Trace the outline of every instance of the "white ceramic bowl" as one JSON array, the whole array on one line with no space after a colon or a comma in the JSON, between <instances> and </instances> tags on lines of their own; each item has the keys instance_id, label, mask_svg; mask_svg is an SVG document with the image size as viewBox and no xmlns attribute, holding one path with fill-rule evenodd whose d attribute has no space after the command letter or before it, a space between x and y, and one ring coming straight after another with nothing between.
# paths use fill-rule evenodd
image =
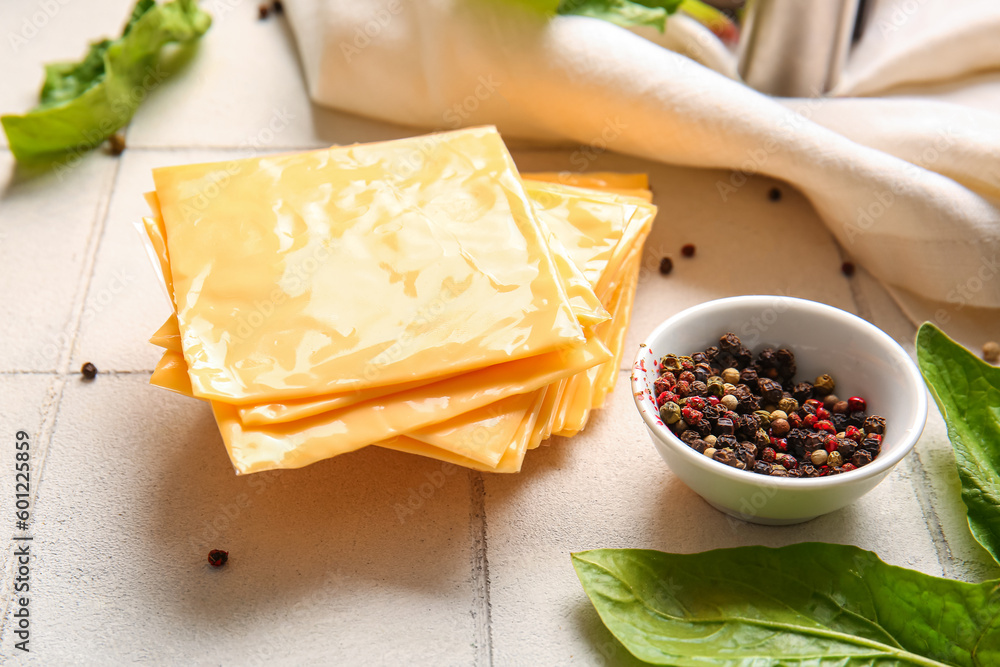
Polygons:
<instances>
[{"instance_id":1,"label":"white ceramic bowl","mask_svg":"<svg viewBox=\"0 0 1000 667\"><path fill-rule=\"evenodd\" d=\"M884 332L862 319L834 307L801 299L777 296L741 296L707 302L678 313L658 326L640 346L632 371L632 388L636 405L661 456L684 483L717 509L742 520L771 525L799 523L841 508L857 500L884 479L894 466L913 448L924 427L927 411L926 393L919 370L904 350ZM733 468L702 455L682 442L660 421L652 386L658 374L658 360L668 352L684 356L716 344L722 333L735 332L754 354L766 347L786 347L795 353L798 371L796 381L809 381L826 372L836 379L835 394L844 399L857 394L867 399L869 413L884 416L888 422L880 455L868 465L847 473L821 478L775 478Z\"/></svg>"}]
</instances>

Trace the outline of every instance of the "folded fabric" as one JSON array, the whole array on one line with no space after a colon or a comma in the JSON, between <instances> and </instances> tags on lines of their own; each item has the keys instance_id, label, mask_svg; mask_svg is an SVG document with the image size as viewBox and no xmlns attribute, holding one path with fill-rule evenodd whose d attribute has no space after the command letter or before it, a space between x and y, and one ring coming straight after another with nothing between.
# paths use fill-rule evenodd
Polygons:
<instances>
[{"instance_id":1,"label":"folded fabric","mask_svg":"<svg viewBox=\"0 0 1000 667\"><path fill-rule=\"evenodd\" d=\"M686 20L668 19L673 34L653 40L599 20L574 16L542 17L504 0L398 0L293 0L287 4L311 94L318 103L394 122L436 129L493 122L508 136L570 140L676 164L732 170L731 178L719 180L719 196L725 199L752 173L763 173L792 183L805 194L845 250L890 288L914 319L928 318L954 298L954 290L978 272L993 271L963 297L962 306L1000 318L1000 278L995 267L1000 248L1000 120L995 105L1000 79L973 78L985 69L1000 69L1000 3L977 1L873 2L864 32L838 78L835 95L876 95L906 84L910 98L779 100L767 97L734 80L735 63ZM913 96L945 79L954 80L947 92L917 103ZM661 45L666 44L714 67L715 72ZM975 92L955 95L965 76Z\"/></svg>"}]
</instances>

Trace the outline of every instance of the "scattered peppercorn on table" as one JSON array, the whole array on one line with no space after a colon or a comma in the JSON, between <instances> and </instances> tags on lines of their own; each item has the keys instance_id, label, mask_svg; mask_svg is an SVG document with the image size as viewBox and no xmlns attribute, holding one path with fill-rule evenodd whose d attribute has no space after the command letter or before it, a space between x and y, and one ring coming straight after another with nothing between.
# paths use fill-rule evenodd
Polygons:
<instances>
[{"instance_id":1,"label":"scattered peppercorn on table","mask_svg":"<svg viewBox=\"0 0 1000 667\"><path fill-rule=\"evenodd\" d=\"M238 473L298 467L371 445L413 453L481 470L517 473L526 453L551 435L573 435L584 428L591 410L601 407L618 377L644 242L656 214L643 175L603 175L559 179L553 173L521 178L496 129L487 127L281 156L155 169L156 190L145 195L152 212L143 222L176 312L151 339L166 350L150 382L210 402L231 459Z\"/></svg>"}]
</instances>

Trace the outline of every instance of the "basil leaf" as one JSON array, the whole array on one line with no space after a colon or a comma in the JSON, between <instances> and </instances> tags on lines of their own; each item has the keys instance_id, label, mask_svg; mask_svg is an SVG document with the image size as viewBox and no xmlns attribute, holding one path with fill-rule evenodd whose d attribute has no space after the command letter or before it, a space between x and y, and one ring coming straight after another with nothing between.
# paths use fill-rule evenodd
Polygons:
<instances>
[{"instance_id":1,"label":"basil leaf","mask_svg":"<svg viewBox=\"0 0 1000 667\"><path fill-rule=\"evenodd\" d=\"M849 545L802 543L777 549L755 546L719 550L696 554L672 554L649 550L605 549L574 553L572 561L585 590L608 629L639 659L654 664L686 666L721 665L943 665L1000 665L1000 581L972 584L934 577L883 563L875 554Z\"/></svg>"},{"instance_id":2,"label":"basil leaf","mask_svg":"<svg viewBox=\"0 0 1000 667\"><path fill-rule=\"evenodd\" d=\"M967 508L968 521L974 537L1000 564L1000 368L989 365L951 339L933 324L925 323L918 331L916 343L918 363L928 386L946 423L950 441L953 447L962 488L962 498Z\"/></svg>"},{"instance_id":3,"label":"basil leaf","mask_svg":"<svg viewBox=\"0 0 1000 667\"><path fill-rule=\"evenodd\" d=\"M129 122L139 104L163 76L157 68L160 51L165 44L172 42L190 42L201 36L211 24L210 16L198 8L195 0L175 0L159 6L152 0L138 0L121 37L116 40L103 40L92 44L84 58L77 63L54 63L46 66L46 75L38 106L24 115L6 115L0 118L14 156L20 161L36 161L55 158L68 150L93 148Z\"/></svg>"},{"instance_id":4,"label":"basil leaf","mask_svg":"<svg viewBox=\"0 0 1000 667\"><path fill-rule=\"evenodd\" d=\"M561 0L558 10L558 14L574 14L605 20L623 27L639 26L646 25L655 27L662 33L665 29L665 23L667 16L675 12L684 0Z\"/></svg>"}]
</instances>

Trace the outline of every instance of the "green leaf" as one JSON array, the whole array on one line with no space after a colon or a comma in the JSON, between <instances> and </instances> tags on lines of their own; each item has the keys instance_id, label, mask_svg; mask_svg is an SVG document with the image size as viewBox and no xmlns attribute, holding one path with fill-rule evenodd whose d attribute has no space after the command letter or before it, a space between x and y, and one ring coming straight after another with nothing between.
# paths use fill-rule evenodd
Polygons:
<instances>
[{"instance_id":1,"label":"green leaf","mask_svg":"<svg viewBox=\"0 0 1000 667\"><path fill-rule=\"evenodd\" d=\"M670 554L651 550L607 549L573 553L573 562L581 582L605 625L638 659L654 664L687 666L722 665L753 667L768 665L932 665L983 666L1000 664L1000 588L997 581L977 585L943 579L886 564L874 554L852 546L815 543L804 543L776 549L753 546L694 554Z\"/></svg>"},{"instance_id":2,"label":"green leaf","mask_svg":"<svg viewBox=\"0 0 1000 667\"><path fill-rule=\"evenodd\" d=\"M159 6L152 0L139 0L120 38L113 41L107 39L94 43L81 61L74 63L54 63L46 66L46 75L38 106L24 115L6 115L0 118L12 151L19 161L35 161L52 159L69 150L93 148L129 122L139 104L164 77L158 66L160 52L163 46L172 42L186 43L198 39L211 25L211 17L198 8L195 0L175 0Z\"/></svg>"},{"instance_id":3,"label":"green leaf","mask_svg":"<svg viewBox=\"0 0 1000 667\"><path fill-rule=\"evenodd\" d=\"M558 14L572 14L605 20L623 27L641 26L645 25L656 27L660 32L664 32L666 17L676 11L684 0L561 0L558 10Z\"/></svg>"},{"instance_id":4,"label":"green leaf","mask_svg":"<svg viewBox=\"0 0 1000 667\"><path fill-rule=\"evenodd\" d=\"M969 526L976 540L1000 563L1000 368L991 366L951 339L931 323L925 323L918 331L916 342L918 365L944 419L955 454L962 490L962 498L967 508Z\"/></svg>"}]
</instances>

